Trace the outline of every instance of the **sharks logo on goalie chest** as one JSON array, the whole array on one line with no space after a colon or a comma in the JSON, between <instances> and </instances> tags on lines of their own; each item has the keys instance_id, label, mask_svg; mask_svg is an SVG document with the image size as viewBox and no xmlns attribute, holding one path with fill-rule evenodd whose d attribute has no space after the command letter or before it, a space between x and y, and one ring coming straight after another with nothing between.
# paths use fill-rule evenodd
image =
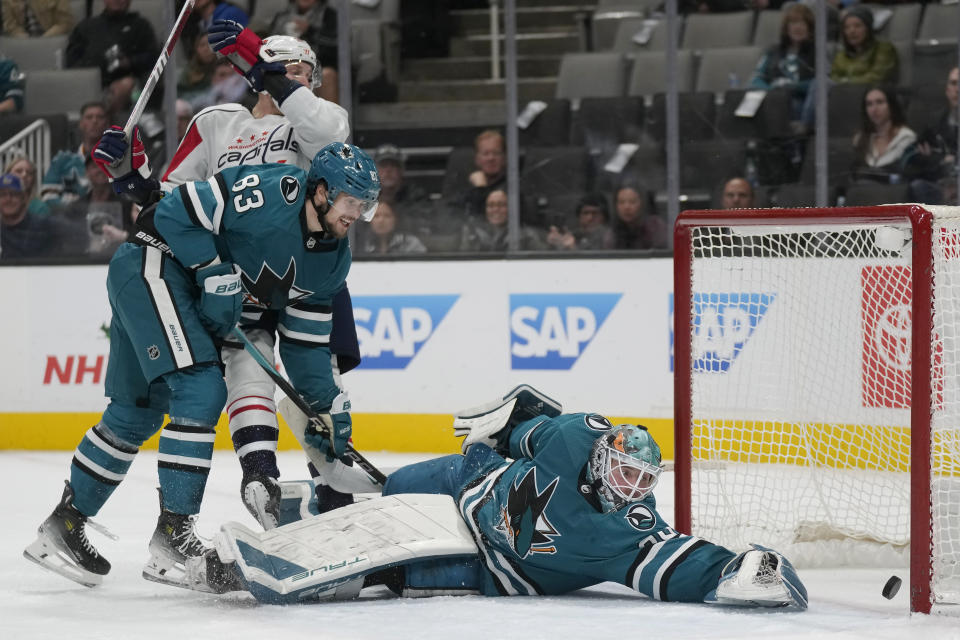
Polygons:
<instances>
[{"instance_id":1,"label":"sharks logo on goalie chest","mask_svg":"<svg viewBox=\"0 0 960 640\"><path fill-rule=\"evenodd\" d=\"M533 553L556 553L556 548L553 543L554 539L560 537L560 533L556 530L546 517L546 510L560 479L556 477L542 492L538 491L536 477L536 468L531 468L520 481L510 487L506 506L501 509L500 519L496 526L497 530L504 535L510 546L521 559Z\"/></svg>"}]
</instances>

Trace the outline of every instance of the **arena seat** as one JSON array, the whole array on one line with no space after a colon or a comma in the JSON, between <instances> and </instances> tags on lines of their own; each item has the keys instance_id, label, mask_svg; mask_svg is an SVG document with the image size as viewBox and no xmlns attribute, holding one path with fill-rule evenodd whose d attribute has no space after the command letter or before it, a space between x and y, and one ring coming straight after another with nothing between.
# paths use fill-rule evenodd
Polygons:
<instances>
[{"instance_id":1,"label":"arena seat","mask_svg":"<svg viewBox=\"0 0 960 640\"><path fill-rule=\"evenodd\" d=\"M586 97L608 97L624 95L629 61L619 52L588 52L586 53L569 53L562 56L556 87L555 97L570 99Z\"/></svg>"},{"instance_id":2,"label":"arena seat","mask_svg":"<svg viewBox=\"0 0 960 640\"><path fill-rule=\"evenodd\" d=\"M666 51L644 51L633 54L633 67L629 79L627 91L628 96L652 95L667 91ZM677 50L677 68L676 81L680 92L692 91L694 83L694 59L693 52L686 50Z\"/></svg>"},{"instance_id":3,"label":"arena seat","mask_svg":"<svg viewBox=\"0 0 960 640\"><path fill-rule=\"evenodd\" d=\"M0 51L8 57L14 60L21 71L28 74L33 71L54 70L62 67L68 36L66 35L37 38L20 38L5 36L0 37Z\"/></svg>"},{"instance_id":4,"label":"arena seat","mask_svg":"<svg viewBox=\"0 0 960 640\"><path fill-rule=\"evenodd\" d=\"M681 47L687 49L708 49L713 50L721 48L750 46L752 40L754 20L754 11L738 11L719 13L692 13L686 17Z\"/></svg>"},{"instance_id":5,"label":"arena seat","mask_svg":"<svg viewBox=\"0 0 960 640\"><path fill-rule=\"evenodd\" d=\"M695 87L696 91L709 91L720 93L730 89L748 86L757 63L763 53L761 47L751 46L718 48L706 51L701 54Z\"/></svg>"},{"instance_id":6,"label":"arena seat","mask_svg":"<svg viewBox=\"0 0 960 640\"><path fill-rule=\"evenodd\" d=\"M55 112L76 113L84 103L101 100L102 96L100 73L99 68L73 68L68 70L59 70L37 71L30 74L26 82L24 104L24 114L35 114Z\"/></svg>"}]
</instances>

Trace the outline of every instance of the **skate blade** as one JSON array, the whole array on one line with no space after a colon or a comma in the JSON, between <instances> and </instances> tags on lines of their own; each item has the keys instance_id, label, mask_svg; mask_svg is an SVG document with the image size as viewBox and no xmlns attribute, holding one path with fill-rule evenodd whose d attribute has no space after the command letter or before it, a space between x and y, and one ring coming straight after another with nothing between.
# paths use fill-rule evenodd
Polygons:
<instances>
[{"instance_id":1,"label":"skate blade","mask_svg":"<svg viewBox=\"0 0 960 640\"><path fill-rule=\"evenodd\" d=\"M275 529L278 525L278 517L267 510L267 505L270 501L269 493L262 483L258 482L251 482L244 488L243 499L245 505L250 513L260 524L266 530Z\"/></svg>"},{"instance_id":2,"label":"skate blade","mask_svg":"<svg viewBox=\"0 0 960 640\"><path fill-rule=\"evenodd\" d=\"M147 580L167 585L190 589L191 587L187 580L185 569L181 563L171 563L168 558L158 558L153 556L145 565L142 571L142 577Z\"/></svg>"},{"instance_id":3,"label":"skate blade","mask_svg":"<svg viewBox=\"0 0 960 640\"><path fill-rule=\"evenodd\" d=\"M169 553L161 546L151 542L149 549L151 554L142 571L142 578L158 583L189 588L186 579L186 573L183 564L179 558Z\"/></svg>"},{"instance_id":4,"label":"skate blade","mask_svg":"<svg viewBox=\"0 0 960 640\"><path fill-rule=\"evenodd\" d=\"M88 571L74 564L66 558L62 552L54 546L45 544L38 539L24 550L23 556L27 559L48 570L84 586L91 588L102 584L103 576Z\"/></svg>"}]
</instances>

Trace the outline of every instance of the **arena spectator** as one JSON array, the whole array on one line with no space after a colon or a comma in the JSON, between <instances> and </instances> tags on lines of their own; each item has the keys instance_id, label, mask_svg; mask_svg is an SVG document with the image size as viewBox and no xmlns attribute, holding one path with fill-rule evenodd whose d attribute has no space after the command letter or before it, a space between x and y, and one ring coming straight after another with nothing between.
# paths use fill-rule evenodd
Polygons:
<instances>
[{"instance_id":1,"label":"arena spectator","mask_svg":"<svg viewBox=\"0 0 960 640\"><path fill-rule=\"evenodd\" d=\"M321 69L321 85L317 92L317 96L338 103L338 80L337 11L324 0L290 0L287 8L277 13L271 21L270 33L295 36L307 42L316 53Z\"/></svg>"},{"instance_id":2,"label":"arena spectator","mask_svg":"<svg viewBox=\"0 0 960 640\"><path fill-rule=\"evenodd\" d=\"M232 20L244 26L248 26L249 17L243 9L231 3L220 0L197 0L181 36L181 40L189 55L192 55L192 48L198 36L206 34L213 20ZM177 0L178 8L183 4L182 0Z\"/></svg>"},{"instance_id":3,"label":"arena spectator","mask_svg":"<svg viewBox=\"0 0 960 640\"><path fill-rule=\"evenodd\" d=\"M29 215L41 217L47 216L50 212L47 204L39 198L37 180L37 167L26 155L17 155L3 169L3 173L16 175L20 179L23 190L28 199L28 206L27 210Z\"/></svg>"},{"instance_id":4,"label":"arena spectator","mask_svg":"<svg viewBox=\"0 0 960 640\"><path fill-rule=\"evenodd\" d=\"M380 177L381 190L380 195L380 203L388 202L401 214L405 220L411 219L432 218L433 205L426 191L416 184L408 182L405 177L405 163L406 159L401 149L391 144L385 144L378 147L373 155Z\"/></svg>"},{"instance_id":5,"label":"arena spectator","mask_svg":"<svg viewBox=\"0 0 960 640\"><path fill-rule=\"evenodd\" d=\"M89 192L90 184L86 177L85 162L108 124L106 107L98 101L82 105L80 112L80 119L77 126L81 143L77 151L61 151L55 155L43 179L40 190L41 198L52 205L67 204L85 196Z\"/></svg>"},{"instance_id":6,"label":"arena spectator","mask_svg":"<svg viewBox=\"0 0 960 640\"><path fill-rule=\"evenodd\" d=\"M72 13L69 0L2 0L3 28L3 35L11 37L45 37L68 34L74 25L74 17Z\"/></svg>"},{"instance_id":7,"label":"arena spectator","mask_svg":"<svg viewBox=\"0 0 960 640\"><path fill-rule=\"evenodd\" d=\"M487 195L494 189L505 189L506 181L506 154L504 137L498 130L484 130L474 140L474 159L475 169L468 177L469 183L453 201L452 206L455 212L466 216L479 218L484 215Z\"/></svg>"},{"instance_id":8,"label":"arena spectator","mask_svg":"<svg viewBox=\"0 0 960 640\"><path fill-rule=\"evenodd\" d=\"M217 67L217 56L209 44L206 33L204 32L196 35L192 52L178 79L177 90L178 98L189 101L206 92L210 89L213 75Z\"/></svg>"},{"instance_id":9,"label":"arena spectator","mask_svg":"<svg viewBox=\"0 0 960 640\"><path fill-rule=\"evenodd\" d=\"M666 225L663 219L651 213L648 207L649 201L646 193L637 186L623 185L616 190L614 199L615 215L612 227L614 236L614 249L655 249L667 247Z\"/></svg>"},{"instance_id":10,"label":"arena spectator","mask_svg":"<svg viewBox=\"0 0 960 640\"><path fill-rule=\"evenodd\" d=\"M69 245L76 248L70 254L77 256L87 255L95 257L109 258L120 244L126 241L133 222L131 215L132 203L119 197L114 191L106 174L96 165L91 156L87 156L85 163L85 175L90 188L87 194L59 210L55 215L62 228L70 230L69 236L75 240ZM86 243L79 241L86 238Z\"/></svg>"},{"instance_id":11,"label":"arena spectator","mask_svg":"<svg viewBox=\"0 0 960 640\"><path fill-rule=\"evenodd\" d=\"M925 128L919 136L915 145L904 156L904 172L911 180L910 184L913 201L932 205L957 203L957 162L958 128L957 112L958 108L958 82L960 82L960 68L955 67L949 72L945 90L947 104L935 122Z\"/></svg>"},{"instance_id":12,"label":"arena spectator","mask_svg":"<svg viewBox=\"0 0 960 640\"><path fill-rule=\"evenodd\" d=\"M797 121L801 119L802 108L815 73L814 33L815 15L808 6L801 4L793 4L784 10L781 23L780 42L768 49L758 63L751 81L751 87L762 89L787 88L791 93L791 120Z\"/></svg>"},{"instance_id":13,"label":"arena spectator","mask_svg":"<svg viewBox=\"0 0 960 640\"><path fill-rule=\"evenodd\" d=\"M377 208L376 214L369 224L359 228L358 233L362 233L362 237L359 243L359 252L366 255L407 254L425 253L427 249L424 244L416 235L398 229L398 216L394 208L389 202L381 201Z\"/></svg>"},{"instance_id":14,"label":"arena spectator","mask_svg":"<svg viewBox=\"0 0 960 640\"><path fill-rule=\"evenodd\" d=\"M100 67L108 110L113 114L130 108L133 92L138 85L142 87L158 56L160 49L154 30L150 23L136 12L129 11L130 0L103 0L104 9L101 14L80 21L70 34L66 50L65 61L66 67Z\"/></svg>"},{"instance_id":15,"label":"arena spectator","mask_svg":"<svg viewBox=\"0 0 960 640\"><path fill-rule=\"evenodd\" d=\"M24 101L25 75L21 72L16 62L0 53L0 115L18 113L22 112Z\"/></svg>"},{"instance_id":16,"label":"arena spectator","mask_svg":"<svg viewBox=\"0 0 960 640\"><path fill-rule=\"evenodd\" d=\"M178 142L182 140L186 133L194 114L194 111L191 106L186 100L178 99L175 104L177 120L177 138Z\"/></svg>"},{"instance_id":17,"label":"arena spectator","mask_svg":"<svg viewBox=\"0 0 960 640\"><path fill-rule=\"evenodd\" d=\"M902 106L894 90L888 87L872 87L865 92L861 107L861 127L853 139L855 154L853 165L853 180L867 179L888 182L899 181L904 165L904 155L916 140L916 133L907 126Z\"/></svg>"},{"instance_id":18,"label":"arena spectator","mask_svg":"<svg viewBox=\"0 0 960 640\"><path fill-rule=\"evenodd\" d=\"M193 9L194 14L199 20L202 31L206 32L212 22L218 20L232 20L246 27L249 21L249 17L243 9L233 3L222 0L197 0Z\"/></svg>"},{"instance_id":19,"label":"arena spectator","mask_svg":"<svg viewBox=\"0 0 960 640\"><path fill-rule=\"evenodd\" d=\"M210 86L204 91L193 95L190 101L191 108L196 112L210 106L221 104L242 102L247 95L249 86L243 76L237 74L231 62L226 58L219 58L216 62L210 81Z\"/></svg>"},{"instance_id":20,"label":"arena spectator","mask_svg":"<svg viewBox=\"0 0 960 640\"><path fill-rule=\"evenodd\" d=\"M490 191L485 201L484 214L483 219L470 219L463 225L459 250L474 252L504 252L508 250L508 227L509 209L507 192L498 188ZM539 232L529 227L520 225L519 249L525 251L546 249L547 247Z\"/></svg>"},{"instance_id":21,"label":"arena spectator","mask_svg":"<svg viewBox=\"0 0 960 640\"><path fill-rule=\"evenodd\" d=\"M874 14L868 6L856 4L847 8L842 15L840 27L841 35L840 45L833 59L830 76L832 81L840 83L878 84L893 83L897 80L899 62L897 52L891 42L877 39L874 32Z\"/></svg>"},{"instance_id":22,"label":"arena spectator","mask_svg":"<svg viewBox=\"0 0 960 640\"><path fill-rule=\"evenodd\" d=\"M724 184L721 193L721 209L744 209L754 207L754 193L753 188L749 181L743 177L738 176L729 179Z\"/></svg>"},{"instance_id":23,"label":"arena spectator","mask_svg":"<svg viewBox=\"0 0 960 640\"><path fill-rule=\"evenodd\" d=\"M59 249L59 235L51 218L28 215L28 198L18 177L12 174L5 174L0 177L0 259L4 260L24 258L41 258L56 255Z\"/></svg>"},{"instance_id":24,"label":"arena spectator","mask_svg":"<svg viewBox=\"0 0 960 640\"><path fill-rule=\"evenodd\" d=\"M546 239L547 243L555 249L566 250L580 249L585 250L596 250L611 249L616 245L613 233L609 225L609 214L608 205L605 195L598 193L588 193L581 198L576 207L576 215L577 223L573 230L554 224L550 226Z\"/></svg>"}]
</instances>

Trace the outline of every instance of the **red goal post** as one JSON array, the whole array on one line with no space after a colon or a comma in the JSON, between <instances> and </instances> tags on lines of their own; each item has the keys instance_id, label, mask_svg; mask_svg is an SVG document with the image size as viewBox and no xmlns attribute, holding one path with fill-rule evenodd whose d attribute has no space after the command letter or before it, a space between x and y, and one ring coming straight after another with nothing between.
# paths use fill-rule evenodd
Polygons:
<instances>
[{"instance_id":1,"label":"red goal post","mask_svg":"<svg viewBox=\"0 0 960 640\"><path fill-rule=\"evenodd\" d=\"M960 207L889 205L877 207L700 211L681 212L674 229L674 327L676 528L740 550L750 542L766 543L802 565L909 562L911 611L927 613L960 604Z\"/></svg>"}]
</instances>

